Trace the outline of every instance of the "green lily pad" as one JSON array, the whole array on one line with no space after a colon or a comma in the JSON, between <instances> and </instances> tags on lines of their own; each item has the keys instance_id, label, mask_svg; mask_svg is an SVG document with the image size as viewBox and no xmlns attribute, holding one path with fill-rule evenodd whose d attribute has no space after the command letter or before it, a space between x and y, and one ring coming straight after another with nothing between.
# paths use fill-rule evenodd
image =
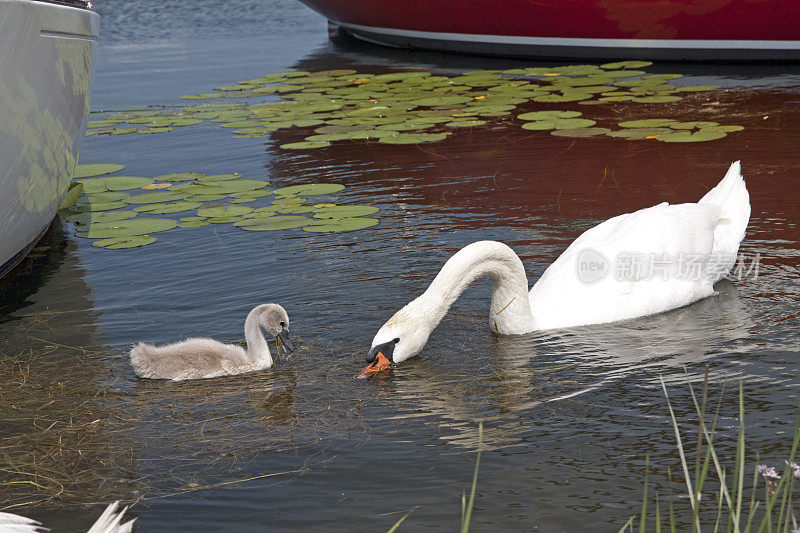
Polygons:
<instances>
[{"instance_id":1,"label":"green lily pad","mask_svg":"<svg viewBox=\"0 0 800 533\"><path fill-rule=\"evenodd\" d=\"M117 209L128 206L126 202L118 201L111 201L107 202L101 202L86 204L79 204L74 206L69 210L84 213L82 212L95 211L105 211Z\"/></svg>"},{"instance_id":2,"label":"green lily pad","mask_svg":"<svg viewBox=\"0 0 800 533\"><path fill-rule=\"evenodd\" d=\"M134 235L136 236L120 237L116 237L103 239L93 242L91 246L98 247L103 247L107 249L121 249L139 247L155 242L157 238L147 235Z\"/></svg>"},{"instance_id":3,"label":"green lily pad","mask_svg":"<svg viewBox=\"0 0 800 533\"><path fill-rule=\"evenodd\" d=\"M259 216L252 218L244 218L233 223L234 226L239 227L258 225L262 225L266 219L273 217L276 213L264 213ZM297 221L302 221L301 219L309 220L305 217L297 217ZM284 218L291 218L289 217L281 217Z\"/></svg>"},{"instance_id":4,"label":"green lily pad","mask_svg":"<svg viewBox=\"0 0 800 533\"><path fill-rule=\"evenodd\" d=\"M679 122L673 119L661 118L656 118L654 119L645 119L629 121L620 122L619 126L626 128L651 128L670 127Z\"/></svg>"},{"instance_id":5,"label":"green lily pad","mask_svg":"<svg viewBox=\"0 0 800 533\"><path fill-rule=\"evenodd\" d=\"M444 133L429 134L423 133L416 134L402 133L396 133L379 137L378 142L386 144L418 144L428 142L433 142L442 140L446 138L448 134Z\"/></svg>"},{"instance_id":6,"label":"green lily pad","mask_svg":"<svg viewBox=\"0 0 800 533\"><path fill-rule=\"evenodd\" d=\"M651 138L657 138L662 135L674 132L668 128L630 128L622 130L609 132L607 135L613 137L626 138L632 140L645 140Z\"/></svg>"},{"instance_id":7,"label":"green lily pad","mask_svg":"<svg viewBox=\"0 0 800 533\"><path fill-rule=\"evenodd\" d=\"M691 121L689 122L677 122L668 125L671 129L686 130L715 127L719 126L719 123L710 121Z\"/></svg>"},{"instance_id":8,"label":"green lily pad","mask_svg":"<svg viewBox=\"0 0 800 533\"><path fill-rule=\"evenodd\" d=\"M553 120L563 118L573 118L581 116L581 113L574 111L534 111L530 113L524 113L516 117L521 120Z\"/></svg>"},{"instance_id":9,"label":"green lily pad","mask_svg":"<svg viewBox=\"0 0 800 533\"><path fill-rule=\"evenodd\" d=\"M336 219L303 227L303 231L312 232L339 232L352 231L367 228L378 224L380 219L370 218L345 218L343 219Z\"/></svg>"},{"instance_id":10,"label":"green lily pad","mask_svg":"<svg viewBox=\"0 0 800 533\"><path fill-rule=\"evenodd\" d=\"M623 61L601 64L600 68L608 70L613 69L635 69L647 67L652 65L653 63L649 61L639 61L634 60L630 61Z\"/></svg>"},{"instance_id":11,"label":"green lily pad","mask_svg":"<svg viewBox=\"0 0 800 533\"><path fill-rule=\"evenodd\" d=\"M76 202L77 204L94 203L114 201L126 201L130 197L130 193L122 192L93 192L91 193L85 194L79 197Z\"/></svg>"},{"instance_id":12,"label":"green lily pad","mask_svg":"<svg viewBox=\"0 0 800 533\"><path fill-rule=\"evenodd\" d=\"M231 173L229 174L225 174L205 175L198 178L198 180L202 183L214 181L225 181L237 179L243 176L239 173Z\"/></svg>"},{"instance_id":13,"label":"green lily pad","mask_svg":"<svg viewBox=\"0 0 800 533\"><path fill-rule=\"evenodd\" d=\"M118 164L80 164L75 167L74 177L75 179L93 177L114 173L125 168L125 166Z\"/></svg>"},{"instance_id":14,"label":"green lily pad","mask_svg":"<svg viewBox=\"0 0 800 533\"><path fill-rule=\"evenodd\" d=\"M137 213L133 211L123 210L115 210L111 211L88 212L67 216L65 221L80 225L89 225L94 223L115 221L127 219L135 217Z\"/></svg>"},{"instance_id":15,"label":"green lily pad","mask_svg":"<svg viewBox=\"0 0 800 533\"><path fill-rule=\"evenodd\" d=\"M330 146L331 142L317 141L303 141L299 142L289 143L281 145L281 148L286 149L308 149L319 148L323 147Z\"/></svg>"},{"instance_id":16,"label":"green lily pad","mask_svg":"<svg viewBox=\"0 0 800 533\"><path fill-rule=\"evenodd\" d=\"M593 94L576 91L566 91L561 94L547 94L535 97L532 100L536 102L547 103L559 103L576 101L585 100L593 97Z\"/></svg>"},{"instance_id":17,"label":"green lily pad","mask_svg":"<svg viewBox=\"0 0 800 533\"><path fill-rule=\"evenodd\" d=\"M309 196L330 194L338 192L344 189L344 185L332 183L316 183L314 184L305 184L289 186L277 189L273 192L277 195L283 196L292 195L298 195Z\"/></svg>"},{"instance_id":18,"label":"green lily pad","mask_svg":"<svg viewBox=\"0 0 800 533\"><path fill-rule=\"evenodd\" d=\"M288 197L281 197L273 201L271 205L278 207L292 206L296 206L305 203L306 198L301 198L293 196Z\"/></svg>"},{"instance_id":19,"label":"green lily pad","mask_svg":"<svg viewBox=\"0 0 800 533\"><path fill-rule=\"evenodd\" d=\"M228 207L209 207L198 209L197 215L201 217L217 218L222 217L228 217L233 216L237 217L252 212L252 208L244 206L230 206Z\"/></svg>"},{"instance_id":20,"label":"green lily pad","mask_svg":"<svg viewBox=\"0 0 800 533\"><path fill-rule=\"evenodd\" d=\"M605 75L613 77L615 79L620 78L631 77L635 77L645 75L646 73L645 71L635 70L616 70L612 72L604 72Z\"/></svg>"},{"instance_id":21,"label":"green lily pad","mask_svg":"<svg viewBox=\"0 0 800 533\"><path fill-rule=\"evenodd\" d=\"M736 132L744 130L745 128L744 126L736 125L718 125L720 126L707 127L703 127L704 130L715 130L722 131L728 133L732 132Z\"/></svg>"},{"instance_id":22,"label":"green lily pad","mask_svg":"<svg viewBox=\"0 0 800 533\"><path fill-rule=\"evenodd\" d=\"M686 87L680 87L675 90L681 92L701 92L715 90L720 88L720 86L690 86Z\"/></svg>"},{"instance_id":23,"label":"green lily pad","mask_svg":"<svg viewBox=\"0 0 800 533\"><path fill-rule=\"evenodd\" d=\"M202 205L200 202L184 201L180 201L172 203L160 203L140 205L134 208L134 211L139 212L143 212L153 214L166 214L179 212L196 209Z\"/></svg>"},{"instance_id":24,"label":"green lily pad","mask_svg":"<svg viewBox=\"0 0 800 533\"><path fill-rule=\"evenodd\" d=\"M87 128L101 128L112 127L117 125L122 121L110 120L106 120L100 119L102 120L91 120L87 121Z\"/></svg>"},{"instance_id":25,"label":"green lily pad","mask_svg":"<svg viewBox=\"0 0 800 533\"><path fill-rule=\"evenodd\" d=\"M243 198L247 198L254 199L267 196L272 195L274 191L266 190L255 190L251 191L239 192L230 194L231 197L239 199Z\"/></svg>"},{"instance_id":26,"label":"green lily pad","mask_svg":"<svg viewBox=\"0 0 800 533\"><path fill-rule=\"evenodd\" d=\"M95 178L91 179L83 179L76 181L83 186L83 194L92 194L97 193L104 192L108 190L104 181L100 178Z\"/></svg>"},{"instance_id":27,"label":"green lily pad","mask_svg":"<svg viewBox=\"0 0 800 533\"><path fill-rule=\"evenodd\" d=\"M155 181L152 178L128 176L108 176L110 177L95 178L101 180L109 191L119 191L136 189L153 183Z\"/></svg>"},{"instance_id":28,"label":"green lily pad","mask_svg":"<svg viewBox=\"0 0 800 533\"><path fill-rule=\"evenodd\" d=\"M660 136L656 139L663 142L701 142L714 140L722 138L726 136L726 132L715 129L710 129L706 130L702 129L694 133L688 132L678 132L666 134Z\"/></svg>"},{"instance_id":29,"label":"green lily pad","mask_svg":"<svg viewBox=\"0 0 800 533\"><path fill-rule=\"evenodd\" d=\"M312 219L302 216L290 216L277 215L266 218L262 218L260 219L262 223L258 224L239 226L242 229L249 231L268 231L301 227L313 223Z\"/></svg>"},{"instance_id":30,"label":"green lily pad","mask_svg":"<svg viewBox=\"0 0 800 533\"><path fill-rule=\"evenodd\" d=\"M202 202L213 201L217 201L222 200L228 198L228 195L224 194L196 194L198 195L193 195L189 197L192 201Z\"/></svg>"},{"instance_id":31,"label":"green lily pad","mask_svg":"<svg viewBox=\"0 0 800 533\"><path fill-rule=\"evenodd\" d=\"M134 127L128 127L126 128L113 128L109 131L107 133L111 135L122 135L127 134L134 133L138 131L138 128Z\"/></svg>"},{"instance_id":32,"label":"green lily pad","mask_svg":"<svg viewBox=\"0 0 800 533\"><path fill-rule=\"evenodd\" d=\"M175 129L172 127L154 127L138 130L138 133L145 134L152 134L169 132Z\"/></svg>"},{"instance_id":33,"label":"green lily pad","mask_svg":"<svg viewBox=\"0 0 800 533\"><path fill-rule=\"evenodd\" d=\"M260 180L236 179L236 180L204 182L198 185L193 185L186 189L186 193L196 194L230 194L261 189L270 183Z\"/></svg>"},{"instance_id":34,"label":"green lily pad","mask_svg":"<svg viewBox=\"0 0 800 533\"><path fill-rule=\"evenodd\" d=\"M682 99L682 98L678 96L658 95L651 96L633 97L631 101L643 103L665 103L678 101Z\"/></svg>"},{"instance_id":35,"label":"green lily pad","mask_svg":"<svg viewBox=\"0 0 800 533\"><path fill-rule=\"evenodd\" d=\"M334 205L336 206L319 208L312 217L322 219L340 219L364 216L373 214L379 211L378 207L362 205Z\"/></svg>"},{"instance_id":36,"label":"green lily pad","mask_svg":"<svg viewBox=\"0 0 800 533\"><path fill-rule=\"evenodd\" d=\"M169 219L147 218L134 218L124 220L93 223L83 230L76 232L79 237L104 239L118 237L128 237L138 235L142 235L171 229L177 226L177 221Z\"/></svg>"},{"instance_id":37,"label":"green lily pad","mask_svg":"<svg viewBox=\"0 0 800 533\"><path fill-rule=\"evenodd\" d=\"M219 224L224 223L232 223L241 220L241 216L233 215L226 215L228 216L211 217L206 219L206 222Z\"/></svg>"},{"instance_id":38,"label":"green lily pad","mask_svg":"<svg viewBox=\"0 0 800 533\"><path fill-rule=\"evenodd\" d=\"M199 221L186 221L178 223L178 227L183 228L193 228L205 226L210 224L210 222L203 220Z\"/></svg>"},{"instance_id":39,"label":"green lily pad","mask_svg":"<svg viewBox=\"0 0 800 533\"><path fill-rule=\"evenodd\" d=\"M225 96L221 93L199 93L201 94L188 95L184 95L179 98L187 100L204 99L219 98Z\"/></svg>"},{"instance_id":40,"label":"green lily pad","mask_svg":"<svg viewBox=\"0 0 800 533\"><path fill-rule=\"evenodd\" d=\"M148 204L168 202L176 200L181 200L188 196L186 192L167 190L165 191L161 191L149 192L133 195L128 199L128 203L133 204Z\"/></svg>"},{"instance_id":41,"label":"green lily pad","mask_svg":"<svg viewBox=\"0 0 800 533\"><path fill-rule=\"evenodd\" d=\"M598 100L604 102L613 102L632 101L634 96L615 95L617 96L608 96L599 98Z\"/></svg>"},{"instance_id":42,"label":"green lily pad","mask_svg":"<svg viewBox=\"0 0 800 533\"><path fill-rule=\"evenodd\" d=\"M183 172L179 173L173 173L157 176L154 180L163 181L179 182L184 181L192 181L197 180L205 176L205 174L196 173L190 172Z\"/></svg>"},{"instance_id":43,"label":"green lily pad","mask_svg":"<svg viewBox=\"0 0 800 533\"><path fill-rule=\"evenodd\" d=\"M593 126L596 122L590 119L576 118L565 118L561 119L542 120L531 122L527 122L522 125L522 129L535 130L549 130L558 129L556 130L566 129L585 128Z\"/></svg>"},{"instance_id":44,"label":"green lily pad","mask_svg":"<svg viewBox=\"0 0 800 533\"><path fill-rule=\"evenodd\" d=\"M445 123L446 127L456 128L461 127L473 127L482 125L486 123L486 121L480 120L456 120L458 121L453 121Z\"/></svg>"},{"instance_id":45,"label":"green lily pad","mask_svg":"<svg viewBox=\"0 0 800 533\"><path fill-rule=\"evenodd\" d=\"M78 182L71 182L66 193L61 200L58 207L58 210L67 209L73 206L77 203L78 199L83 193L83 185Z\"/></svg>"},{"instance_id":46,"label":"green lily pad","mask_svg":"<svg viewBox=\"0 0 800 533\"><path fill-rule=\"evenodd\" d=\"M566 137L590 137L609 133L611 130L607 128L597 127L586 127L582 128L562 129L551 131L551 135Z\"/></svg>"}]
</instances>

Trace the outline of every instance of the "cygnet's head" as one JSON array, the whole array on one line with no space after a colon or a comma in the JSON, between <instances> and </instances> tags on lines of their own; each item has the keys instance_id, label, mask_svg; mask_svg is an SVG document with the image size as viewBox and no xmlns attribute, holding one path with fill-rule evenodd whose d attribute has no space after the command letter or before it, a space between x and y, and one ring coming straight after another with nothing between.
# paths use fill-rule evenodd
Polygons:
<instances>
[{"instance_id":1,"label":"cygnet's head","mask_svg":"<svg viewBox=\"0 0 800 533\"><path fill-rule=\"evenodd\" d=\"M272 303L268 303L259 306L255 309L259 311L259 324L264 332L280 340L289 352L293 352L293 346L289 338L289 318L287 313L283 307L277 304Z\"/></svg>"},{"instance_id":2,"label":"cygnet's head","mask_svg":"<svg viewBox=\"0 0 800 533\"><path fill-rule=\"evenodd\" d=\"M401 309L381 327L373 339L371 348L366 359L370 364L365 371L371 369L371 373L389 368L392 363L399 363L418 354L424 347L432 331L431 320L415 300Z\"/></svg>"}]
</instances>

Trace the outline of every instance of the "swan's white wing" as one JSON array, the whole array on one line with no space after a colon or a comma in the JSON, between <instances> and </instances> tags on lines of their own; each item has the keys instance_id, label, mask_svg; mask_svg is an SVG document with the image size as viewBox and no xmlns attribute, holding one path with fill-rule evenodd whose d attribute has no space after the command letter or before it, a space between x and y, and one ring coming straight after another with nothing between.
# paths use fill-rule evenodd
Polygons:
<instances>
[{"instance_id":1,"label":"swan's white wing","mask_svg":"<svg viewBox=\"0 0 800 533\"><path fill-rule=\"evenodd\" d=\"M36 533L48 531L49 530L45 528L37 521L11 513L0 512L0 532L5 533Z\"/></svg>"},{"instance_id":2,"label":"swan's white wing","mask_svg":"<svg viewBox=\"0 0 800 533\"><path fill-rule=\"evenodd\" d=\"M723 180L706 194L698 203L703 204L718 205L721 209L720 220L714 230L714 248L712 253L715 257L720 274L717 281L735 265L740 243L744 238L751 211L749 196L741 171L740 163L737 161L731 165Z\"/></svg>"},{"instance_id":3,"label":"swan's white wing","mask_svg":"<svg viewBox=\"0 0 800 533\"><path fill-rule=\"evenodd\" d=\"M123 524L121 522L128 507L118 510L119 502L117 501L109 505L95 523L86 533L131 533L133 525L136 519L131 520Z\"/></svg>"},{"instance_id":4,"label":"swan's white wing","mask_svg":"<svg viewBox=\"0 0 800 533\"><path fill-rule=\"evenodd\" d=\"M685 305L713 293L713 280L703 273L714 248L715 229L721 219L721 207L711 204L685 204L671 205L665 203L612 218L585 232L547 269L530 291L530 300L537 330L609 322L657 313Z\"/></svg>"}]
</instances>

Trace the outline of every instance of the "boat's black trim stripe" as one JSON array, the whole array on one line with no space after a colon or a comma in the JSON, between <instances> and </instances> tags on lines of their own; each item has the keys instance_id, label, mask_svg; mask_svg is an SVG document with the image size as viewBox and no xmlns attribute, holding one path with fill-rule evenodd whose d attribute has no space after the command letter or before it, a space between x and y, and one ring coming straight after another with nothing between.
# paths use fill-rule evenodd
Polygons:
<instances>
[{"instance_id":1,"label":"boat's black trim stripe","mask_svg":"<svg viewBox=\"0 0 800 533\"><path fill-rule=\"evenodd\" d=\"M39 32L41 36L48 37L84 40L91 41L97 41L98 37L97 35L75 33L71 32L56 31L52 30L43 29Z\"/></svg>"}]
</instances>

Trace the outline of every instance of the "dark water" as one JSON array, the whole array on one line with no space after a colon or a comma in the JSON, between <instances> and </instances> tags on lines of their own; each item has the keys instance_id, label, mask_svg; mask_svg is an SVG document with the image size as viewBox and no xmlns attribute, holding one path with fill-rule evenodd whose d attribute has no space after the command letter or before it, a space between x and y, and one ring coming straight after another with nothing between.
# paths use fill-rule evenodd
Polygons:
<instances>
[{"instance_id":1,"label":"dark water","mask_svg":"<svg viewBox=\"0 0 800 533\"><path fill-rule=\"evenodd\" d=\"M789 450L798 398L798 209L800 205L800 67L657 65L649 70L689 74L685 85L716 84L726 88L652 110L680 119L691 117L745 125L747 130L714 142L680 145L553 137L501 121L420 148L343 142L320 150L287 153L277 147L304 134L279 132L268 139L233 139L229 131L207 127L181 128L170 134L86 138L80 161L124 163L126 174L152 176L174 171L231 172L268 179L276 186L324 181L347 184L337 202L379 205L381 224L367 230L325 236L298 231L244 232L227 225L161 233L157 245L117 252L92 248L64 223L4 285L0 314L0 405L7 418L1 438L3 481L32 481L48 490L1 484L2 504L63 531L81 530L113 498L135 502L136 531L281 531L285 530L384 531L413 507L403 530L454 530L459 522L461 493L470 486L481 420L485 428L473 530L616 531L639 509L647 455L655 485L668 495L667 468L678 471L679 461L660 382L663 376L690 443L696 423L687 380L698 386L708 364L713 403L727 387L720 409L718 451L731 465L738 423L736 389L743 380L751 468L756 457L779 466ZM521 255L532 283L576 236L605 218L661 202L695 201L741 158L754 210L742 252L762 258L758 278L719 284L718 295L684 309L626 323L508 337L491 336L486 323L489 293L485 282L468 289L433 335L422 355L400 366L386 380L353 380L377 328L398 308L423 291L450 253L481 238L505 241ZM323 19L291 0L188 0L157 4L135 0L97 0L103 34L96 63L93 108L99 110L182 103L177 97L270 72L348 68L374 72L412 66L449 73L464 69L511 67L523 62L388 51L348 41L329 43ZM279 302L289 310L297 353L267 372L193 383L138 382L127 361L127 349L139 339L161 344L197 334L238 341L248 309L265 301ZM590 111L624 117L642 109L597 107ZM33 476L31 462L52 470Z\"/></svg>"}]
</instances>

